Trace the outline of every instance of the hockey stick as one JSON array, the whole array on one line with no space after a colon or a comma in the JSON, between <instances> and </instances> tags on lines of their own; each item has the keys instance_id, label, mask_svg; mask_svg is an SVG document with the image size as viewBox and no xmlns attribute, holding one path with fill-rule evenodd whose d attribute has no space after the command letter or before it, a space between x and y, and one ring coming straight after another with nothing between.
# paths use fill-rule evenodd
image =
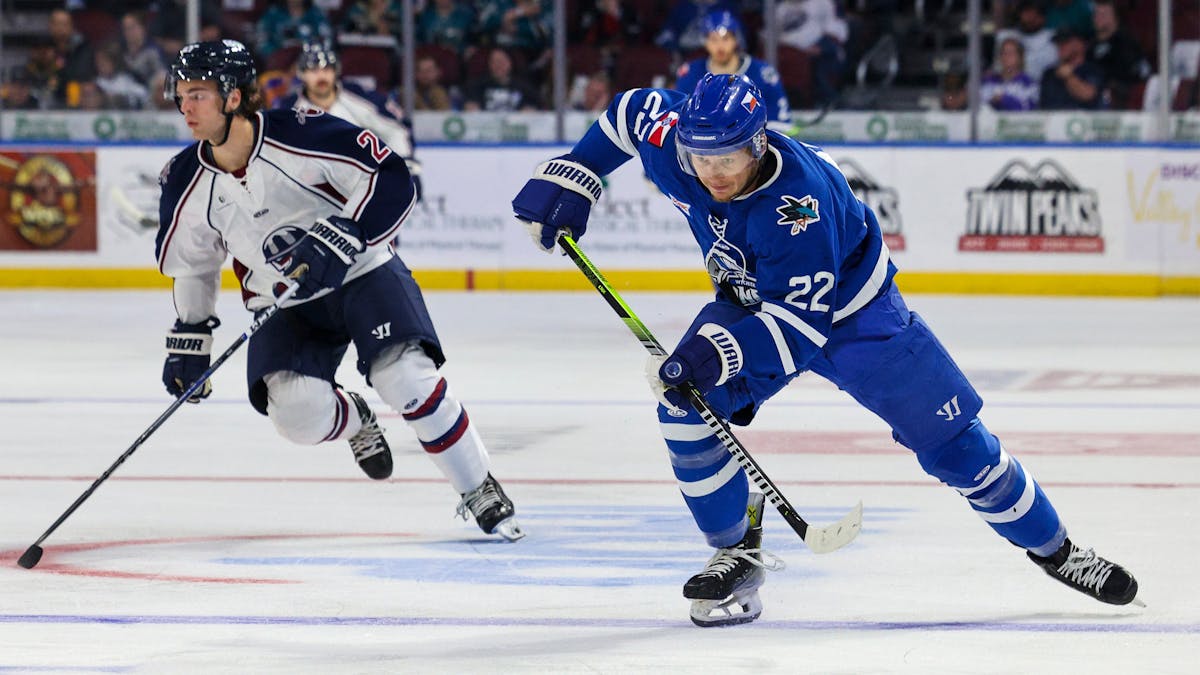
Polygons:
<instances>
[{"instance_id":1,"label":"hockey stick","mask_svg":"<svg viewBox=\"0 0 1200 675\"><path fill-rule=\"evenodd\" d=\"M18 560L18 564L25 569L31 569L38 564L43 554L42 543L95 492L98 487L112 475L114 471L130 457L195 391L201 387L228 358L272 317L278 312L281 307L300 287L299 282L294 282L276 299L275 303L258 315L250 325L218 359L170 405L96 481L83 493L74 502L24 553Z\"/></svg>"},{"instance_id":2,"label":"hockey stick","mask_svg":"<svg viewBox=\"0 0 1200 675\"><path fill-rule=\"evenodd\" d=\"M852 541L860 531L862 522L862 502L858 503L850 512L835 524L825 527L810 526L795 510L732 432L727 423L716 415L693 385L688 384L683 390L690 403L763 494L776 508L785 520L814 553L827 553L839 549ZM570 235L564 234L557 239L562 248L638 339L651 355L666 357L668 353L582 251Z\"/></svg>"}]
</instances>

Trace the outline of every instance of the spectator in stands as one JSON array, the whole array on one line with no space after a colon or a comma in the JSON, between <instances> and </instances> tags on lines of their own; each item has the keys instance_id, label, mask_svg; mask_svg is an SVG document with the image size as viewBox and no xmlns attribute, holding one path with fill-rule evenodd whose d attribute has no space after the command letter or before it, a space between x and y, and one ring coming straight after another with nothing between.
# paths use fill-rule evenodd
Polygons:
<instances>
[{"instance_id":1,"label":"spectator in stands","mask_svg":"<svg viewBox=\"0 0 1200 675\"><path fill-rule=\"evenodd\" d=\"M721 74L743 74L757 86L767 109L768 126L784 132L791 127L790 105L778 74L774 67L745 53L745 40L741 22L733 13L726 10L719 10L706 15L704 23L706 36L705 49L709 55L681 65L676 74L675 89L690 95L706 73Z\"/></svg>"},{"instance_id":2,"label":"spectator in stands","mask_svg":"<svg viewBox=\"0 0 1200 675\"><path fill-rule=\"evenodd\" d=\"M95 68L96 72L95 83L102 92L111 107L123 110L141 110L148 104L148 91L146 86L138 81L131 73L126 70L120 56L120 47L118 43L110 43L95 51Z\"/></svg>"},{"instance_id":3,"label":"spectator in stands","mask_svg":"<svg viewBox=\"0 0 1200 675\"><path fill-rule=\"evenodd\" d=\"M153 17L148 26L149 32L165 54L176 54L182 47L186 38L187 16L187 0L155 0L149 4L149 12ZM220 0L199 0L200 10L200 40L216 40L221 38L222 32L221 24L222 16Z\"/></svg>"},{"instance_id":4,"label":"spectator in stands","mask_svg":"<svg viewBox=\"0 0 1200 675\"><path fill-rule=\"evenodd\" d=\"M599 70L588 78L578 97L570 101L573 110L599 114L606 110L612 100L611 81L607 73Z\"/></svg>"},{"instance_id":5,"label":"spectator in stands","mask_svg":"<svg viewBox=\"0 0 1200 675\"><path fill-rule=\"evenodd\" d=\"M77 83L78 94L76 95L77 101L71 107L81 110L90 111L101 111L109 109L111 107L110 103L102 90L95 81L84 81Z\"/></svg>"},{"instance_id":6,"label":"spectator in stands","mask_svg":"<svg viewBox=\"0 0 1200 675\"><path fill-rule=\"evenodd\" d=\"M845 66L845 55L844 44L848 36L848 25L839 15L834 0L787 0L777 4L775 17L779 32L779 42L807 53L812 58L814 87L813 98L816 105L826 105L836 98L841 73Z\"/></svg>"},{"instance_id":7,"label":"spectator in stands","mask_svg":"<svg viewBox=\"0 0 1200 675\"><path fill-rule=\"evenodd\" d=\"M704 18L711 12L725 10L736 13L739 8L736 0L676 0L660 32L654 39L655 44L667 50L681 54L688 54L704 47L706 37L703 25Z\"/></svg>"},{"instance_id":8,"label":"spectator in stands","mask_svg":"<svg viewBox=\"0 0 1200 675\"><path fill-rule=\"evenodd\" d=\"M120 18L121 34L122 56L126 69L143 85L149 86L166 67L165 57L158 45L149 40L144 17L141 12L128 12Z\"/></svg>"},{"instance_id":9,"label":"spectator in stands","mask_svg":"<svg viewBox=\"0 0 1200 675\"><path fill-rule=\"evenodd\" d=\"M312 0L277 0L260 18L257 25L258 39L258 51L261 58L267 59L275 52L284 47L299 46L307 42L322 41L331 41L333 32L323 10L313 5Z\"/></svg>"},{"instance_id":10,"label":"spectator in stands","mask_svg":"<svg viewBox=\"0 0 1200 675\"><path fill-rule=\"evenodd\" d=\"M56 78L53 95L57 103L70 105L78 103L74 95L77 90L77 84L92 79L95 75L92 48L88 45L84 36L76 32L71 14L64 9L52 10L49 16L48 32L52 41L56 62Z\"/></svg>"},{"instance_id":11,"label":"spectator in stands","mask_svg":"<svg viewBox=\"0 0 1200 675\"><path fill-rule=\"evenodd\" d=\"M436 59L430 56L418 57L415 64L414 110L445 111L452 109L452 102L448 91L441 83L441 69Z\"/></svg>"},{"instance_id":12,"label":"spectator in stands","mask_svg":"<svg viewBox=\"0 0 1200 675\"><path fill-rule=\"evenodd\" d=\"M550 0L482 0L478 5L477 31L484 41L503 48L519 50L530 60L535 59L549 46L553 28Z\"/></svg>"},{"instance_id":13,"label":"spectator in stands","mask_svg":"<svg viewBox=\"0 0 1200 675\"><path fill-rule=\"evenodd\" d=\"M1020 40L1024 48L1026 71L1035 82L1040 82L1043 73L1057 62L1058 54L1054 41L1054 31L1046 27L1045 17L1041 4L1034 0L1022 0L1017 9L1017 28L1004 28L996 33L995 39L997 46L1012 36Z\"/></svg>"},{"instance_id":14,"label":"spectator in stands","mask_svg":"<svg viewBox=\"0 0 1200 675\"><path fill-rule=\"evenodd\" d=\"M965 76L959 72L948 72L942 78L940 97L941 110L950 111L964 111L968 109L969 102Z\"/></svg>"},{"instance_id":15,"label":"spectator in stands","mask_svg":"<svg viewBox=\"0 0 1200 675\"><path fill-rule=\"evenodd\" d=\"M1096 109L1102 108L1103 72L1097 65L1086 60L1087 44L1082 35L1065 29L1053 37L1059 53L1058 63L1044 72L1040 85L1040 107L1046 110Z\"/></svg>"},{"instance_id":16,"label":"spectator in stands","mask_svg":"<svg viewBox=\"0 0 1200 675\"><path fill-rule=\"evenodd\" d=\"M42 108L41 103L36 94L30 76L22 69L18 69L3 85L2 106L3 110L36 110Z\"/></svg>"},{"instance_id":17,"label":"spectator in stands","mask_svg":"<svg viewBox=\"0 0 1200 675\"><path fill-rule=\"evenodd\" d=\"M1130 107L1129 96L1132 88L1149 77L1152 69L1136 39L1120 25L1117 9L1113 0L1096 0L1092 14L1095 38L1088 51L1088 59L1100 67L1104 74L1104 85L1107 97L1112 103L1112 107L1123 109Z\"/></svg>"},{"instance_id":18,"label":"spectator in stands","mask_svg":"<svg viewBox=\"0 0 1200 675\"><path fill-rule=\"evenodd\" d=\"M980 99L998 111L1027 111L1037 108L1039 88L1037 83L1025 71L1024 48L1020 40L1015 37L1009 37L999 44L998 56L993 68L982 76Z\"/></svg>"},{"instance_id":19,"label":"spectator in stands","mask_svg":"<svg viewBox=\"0 0 1200 675\"><path fill-rule=\"evenodd\" d=\"M607 57L615 56L623 45L638 42L641 35L641 22L632 4L618 0L596 0L583 9L577 22L567 29L573 43L595 46L605 51Z\"/></svg>"},{"instance_id":20,"label":"spectator in stands","mask_svg":"<svg viewBox=\"0 0 1200 675\"><path fill-rule=\"evenodd\" d=\"M488 56L488 73L467 83L465 95L464 110L471 111L503 111L503 112L536 110L540 106L538 94L534 88L522 79L514 76L512 72L513 66L511 57L502 49L493 47Z\"/></svg>"},{"instance_id":21,"label":"spectator in stands","mask_svg":"<svg viewBox=\"0 0 1200 675\"><path fill-rule=\"evenodd\" d=\"M36 98L44 109L63 104L57 97L59 70L53 40L47 35L34 36L28 59L25 64L17 69L14 79L24 79L30 88L32 97Z\"/></svg>"},{"instance_id":22,"label":"spectator in stands","mask_svg":"<svg viewBox=\"0 0 1200 675\"><path fill-rule=\"evenodd\" d=\"M402 8L400 3L395 0L359 0L347 10L341 28L342 32L373 36L391 36L399 43L402 33Z\"/></svg>"},{"instance_id":23,"label":"spectator in stands","mask_svg":"<svg viewBox=\"0 0 1200 675\"><path fill-rule=\"evenodd\" d=\"M439 45L452 50L462 58L468 44L468 38L475 20L474 14L469 4L456 0L434 0L418 15L416 29L418 44L430 44Z\"/></svg>"},{"instance_id":24,"label":"spectator in stands","mask_svg":"<svg viewBox=\"0 0 1200 675\"><path fill-rule=\"evenodd\" d=\"M1092 38L1093 30L1092 0L1050 0L1045 7L1045 26L1055 32L1062 30L1075 32L1087 39Z\"/></svg>"}]
</instances>

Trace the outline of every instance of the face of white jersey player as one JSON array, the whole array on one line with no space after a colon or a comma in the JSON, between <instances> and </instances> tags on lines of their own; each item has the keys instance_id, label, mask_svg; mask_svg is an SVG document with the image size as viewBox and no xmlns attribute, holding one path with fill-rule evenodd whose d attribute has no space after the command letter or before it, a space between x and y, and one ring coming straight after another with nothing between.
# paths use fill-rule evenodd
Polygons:
<instances>
[{"instance_id":1,"label":"face of white jersey player","mask_svg":"<svg viewBox=\"0 0 1200 675\"><path fill-rule=\"evenodd\" d=\"M230 113L237 109L242 100L242 92L235 88L223 102L219 92L217 82L210 80L181 80L176 85L176 93L179 97L179 108L195 140L209 142L215 145L220 144L224 137L226 125L226 113Z\"/></svg>"},{"instance_id":2,"label":"face of white jersey player","mask_svg":"<svg viewBox=\"0 0 1200 675\"><path fill-rule=\"evenodd\" d=\"M337 97L337 69L331 66L302 69L297 73L303 83L305 98L324 109L328 110L334 103Z\"/></svg>"}]
</instances>

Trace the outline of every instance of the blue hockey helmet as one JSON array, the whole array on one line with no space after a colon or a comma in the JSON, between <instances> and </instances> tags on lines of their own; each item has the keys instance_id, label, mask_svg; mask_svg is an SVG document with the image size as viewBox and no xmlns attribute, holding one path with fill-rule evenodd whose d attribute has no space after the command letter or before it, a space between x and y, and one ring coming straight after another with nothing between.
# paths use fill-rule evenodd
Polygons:
<instances>
[{"instance_id":1,"label":"blue hockey helmet","mask_svg":"<svg viewBox=\"0 0 1200 675\"><path fill-rule=\"evenodd\" d=\"M329 42L324 40L315 40L304 43L297 62L297 69L301 71L319 69L328 67L340 71L340 60L337 53Z\"/></svg>"},{"instance_id":2,"label":"blue hockey helmet","mask_svg":"<svg viewBox=\"0 0 1200 675\"><path fill-rule=\"evenodd\" d=\"M676 147L681 167L691 175L697 175L692 156L711 156L731 154L745 148L750 158L756 161L762 157L767 147L765 106L758 88L744 75L707 73L700 81L682 109L676 127Z\"/></svg>"},{"instance_id":3,"label":"blue hockey helmet","mask_svg":"<svg viewBox=\"0 0 1200 675\"><path fill-rule=\"evenodd\" d=\"M702 29L705 36L709 35L715 32L724 32L734 36L740 49L745 48L744 31L741 23L734 13L728 10L715 10L706 15L703 20Z\"/></svg>"}]
</instances>

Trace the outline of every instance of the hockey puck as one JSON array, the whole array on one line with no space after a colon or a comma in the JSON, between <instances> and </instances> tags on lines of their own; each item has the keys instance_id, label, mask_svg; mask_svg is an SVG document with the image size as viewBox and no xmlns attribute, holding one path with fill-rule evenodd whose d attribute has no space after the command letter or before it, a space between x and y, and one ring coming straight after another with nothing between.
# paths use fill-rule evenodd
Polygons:
<instances>
[{"instance_id":1,"label":"hockey puck","mask_svg":"<svg viewBox=\"0 0 1200 675\"><path fill-rule=\"evenodd\" d=\"M42 557L43 553L43 549L36 544L29 547L25 553L19 558L18 563L22 568L31 569L36 566Z\"/></svg>"}]
</instances>

